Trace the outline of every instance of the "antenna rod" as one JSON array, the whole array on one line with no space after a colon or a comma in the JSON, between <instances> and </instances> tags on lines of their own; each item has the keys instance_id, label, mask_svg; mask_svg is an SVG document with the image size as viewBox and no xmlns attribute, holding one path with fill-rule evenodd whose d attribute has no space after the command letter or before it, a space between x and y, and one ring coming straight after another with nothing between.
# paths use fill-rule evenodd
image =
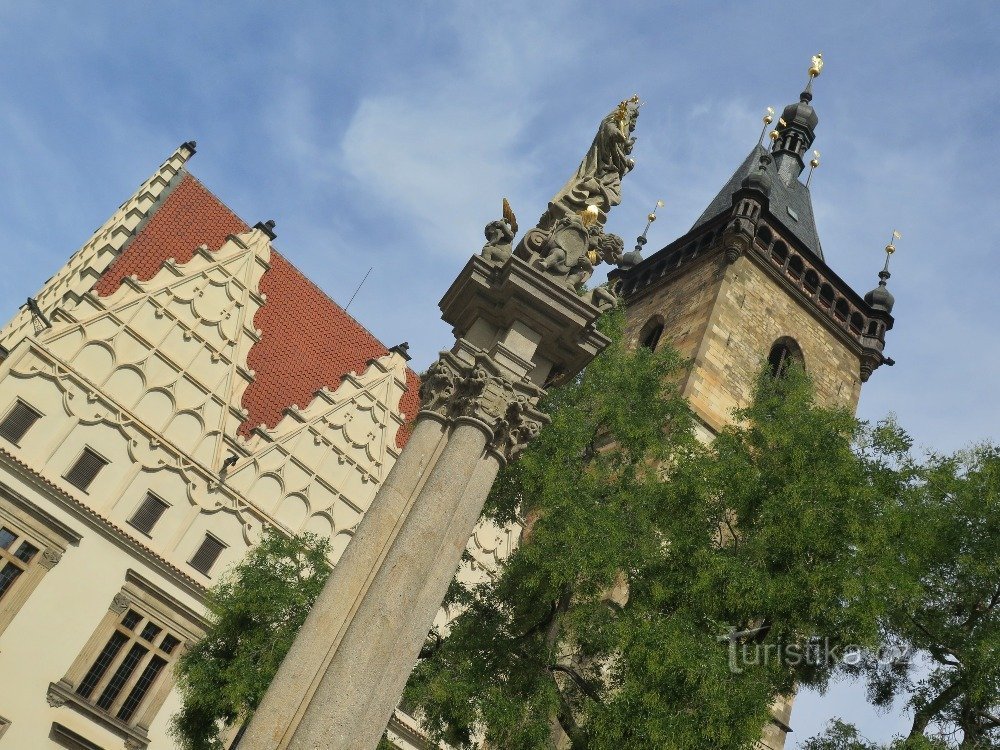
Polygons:
<instances>
[{"instance_id":1,"label":"antenna rod","mask_svg":"<svg viewBox=\"0 0 1000 750\"><path fill-rule=\"evenodd\" d=\"M356 289L352 295L350 299L344 309L345 313L365 282L373 269L373 267L370 267Z\"/></svg>"}]
</instances>

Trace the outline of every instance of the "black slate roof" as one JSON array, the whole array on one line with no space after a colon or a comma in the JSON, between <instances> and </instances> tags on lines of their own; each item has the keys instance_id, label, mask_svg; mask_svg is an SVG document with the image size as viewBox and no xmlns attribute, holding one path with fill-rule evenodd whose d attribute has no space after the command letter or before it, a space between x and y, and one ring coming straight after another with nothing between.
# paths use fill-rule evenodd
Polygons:
<instances>
[{"instance_id":1,"label":"black slate roof","mask_svg":"<svg viewBox=\"0 0 1000 750\"><path fill-rule=\"evenodd\" d=\"M772 187L769 199L770 213L775 218L820 259L824 258L816 227L809 189L799 179L792 179L790 183L785 183L779 175L773 159L767 167L772 179ZM742 180L759 164L759 156L768 152L758 144L750 153L694 224L692 230L714 219L732 206L732 196L741 186Z\"/></svg>"}]
</instances>

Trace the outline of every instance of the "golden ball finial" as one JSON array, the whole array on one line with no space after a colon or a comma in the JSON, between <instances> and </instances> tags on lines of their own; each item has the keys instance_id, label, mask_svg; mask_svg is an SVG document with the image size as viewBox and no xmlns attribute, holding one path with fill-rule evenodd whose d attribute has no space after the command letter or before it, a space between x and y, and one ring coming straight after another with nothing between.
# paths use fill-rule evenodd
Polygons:
<instances>
[{"instance_id":1,"label":"golden ball finial","mask_svg":"<svg viewBox=\"0 0 1000 750\"><path fill-rule=\"evenodd\" d=\"M779 137L779 132L776 128L775 130L770 131L769 136L772 141L776 141Z\"/></svg>"},{"instance_id":2,"label":"golden ball finial","mask_svg":"<svg viewBox=\"0 0 1000 750\"><path fill-rule=\"evenodd\" d=\"M765 126L770 124L774 118L775 110L773 106L768 106L766 110L765 114L763 118L763 122Z\"/></svg>"},{"instance_id":3,"label":"golden ball finial","mask_svg":"<svg viewBox=\"0 0 1000 750\"><path fill-rule=\"evenodd\" d=\"M891 239L889 244L885 248L886 254L891 256L896 250L895 241L901 239L902 235L898 230L893 230Z\"/></svg>"},{"instance_id":4,"label":"golden ball finial","mask_svg":"<svg viewBox=\"0 0 1000 750\"><path fill-rule=\"evenodd\" d=\"M818 167L820 164L820 152L817 150L813 150L813 157L810 161L810 165L814 168Z\"/></svg>"},{"instance_id":5,"label":"golden ball finial","mask_svg":"<svg viewBox=\"0 0 1000 750\"><path fill-rule=\"evenodd\" d=\"M821 52L811 57L811 62L808 73L811 79L819 76L824 66L823 56Z\"/></svg>"}]
</instances>

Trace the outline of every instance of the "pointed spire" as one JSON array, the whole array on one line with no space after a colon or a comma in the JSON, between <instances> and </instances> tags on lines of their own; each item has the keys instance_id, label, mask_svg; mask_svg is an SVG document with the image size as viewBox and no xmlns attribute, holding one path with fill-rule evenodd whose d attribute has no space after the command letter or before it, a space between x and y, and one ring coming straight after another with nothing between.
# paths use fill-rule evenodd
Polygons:
<instances>
[{"instance_id":1,"label":"pointed spire","mask_svg":"<svg viewBox=\"0 0 1000 750\"><path fill-rule=\"evenodd\" d=\"M658 200L652 210L647 216L647 223L642 233L637 238L637 243L632 252L624 254L618 264L619 268L623 270L627 270L638 264L642 259L641 251L643 247L647 242L647 234L652 224L657 218L656 213L658 209L664 205L664 200Z\"/></svg>"},{"instance_id":2,"label":"pointed spire","mask_svg":"<svg viewBox=\"0 0 1000 750\"><path fill-rule=\"evenodd\" d=\"M818 123L818 117L810 103L813 97L812 88L813 79L819 75L823 67L822 53L812 57L808 75L807 85L800 95L799 102L786 106L779 120L779 126L772 134L772 147L779 176L787 185L798 178L805 166L803 156L815 140L815 129Z\"/></svg>"},{"instance_id":3,"label":"pointed spire","mask_svg":"<svg viewBox=\"0 0 1000 750\"><path fill-rule=\"evenodd\" d=\"M877 287L865 295L865 300L873 309L891 313L894 305L894 297L887 288L887 282L891 275L889 271L889 261L896 248L894 242L902 237L898 230L893 230L891 239L885 248L886 257L884 266L878 275L880 280Z\"/></svg>"}]
</instances>

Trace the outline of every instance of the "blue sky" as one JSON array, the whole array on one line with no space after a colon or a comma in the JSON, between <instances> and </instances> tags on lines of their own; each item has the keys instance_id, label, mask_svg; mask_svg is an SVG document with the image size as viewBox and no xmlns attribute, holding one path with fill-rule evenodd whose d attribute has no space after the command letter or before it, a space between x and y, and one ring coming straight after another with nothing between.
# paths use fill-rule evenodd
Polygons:
<instances>
[{"instance_id":1,"label":"blue sky","mask_svg":"<svg viewBox=\"0 0 1000 750\"><path fill-rule=\"evenodd\" d=\"M246 220L277 219L277 247L343 305L369 267L375 268L350 310L388 345L407 339L419 370L450 342L450 331L437 317L436 302L469 255L482 247L482 226L498 216L501 196L508 196L524 225L534 220L579 162L600 119L621 99L638 91L646 101L638 126L637 168L625 181L623 202L608 224L630 244L657 198L667 201L650 235L650 248L662 246L686 230L758 139L761 110L796 100L811 54L821 50L828 65L814 87L822 163L811 184L826 261L861 293L874 285L890 230L902 230L890 287L898 299L887 351L899 364L877 371L863 391L859 414L871 420L894 412L922 446L947 451L984 438L1000 439L1000 402L993 396L999 364L996 245L1000 230L997 181L998 57L1000 14L996 2L868 2L399 3L0 3L0 70L4 84L0 197L6 273L0 276L0 318L6 319L177 145L187 139L199 141L190 169ZM840 685L822 697L805 693L793 712L794 738L805 739L834 714L856 719L871 738L886 738L907 723L902 711L879 716L864 708L863 689Z\"/></svg>"}]
</instances>

